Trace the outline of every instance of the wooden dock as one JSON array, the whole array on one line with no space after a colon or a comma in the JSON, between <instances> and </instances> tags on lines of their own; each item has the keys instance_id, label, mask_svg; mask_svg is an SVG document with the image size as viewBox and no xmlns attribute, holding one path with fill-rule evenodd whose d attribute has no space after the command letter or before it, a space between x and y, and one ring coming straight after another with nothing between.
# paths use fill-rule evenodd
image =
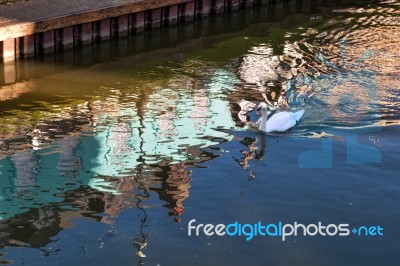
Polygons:
<instances>
[{"instance_id":1,"label":"wooden dock","mask_svg":"<svg viewBox=\"0 0 400 266\"><path fill-rule=\"evenodd\" d=\"M59 12L49 17L38 17L16 20L10 22L0 23L0 61L5 62L12 61L19 58L26 58L41 54L51 53L76 46L81 46L114 37L124 36L149 28L156 28L173 24L191 21L211 14L226 13L235 10L260 4L262 0L144 0L140 1L111 1L111 5L82 11L64 10L65 14Z\"/></svg>"},{"instance_id":2,"label":"wooden dock","mask_svg":"<svg viewBox=\"0 0 400 266\"><path fill-rule=\"evenodd\" d=\"M188 40L192 38L212 34L218 34L220 27L224 32L226 21L233 25L240 24L244 26L251 21L275 21L297 13L313 13L325 0L142 0L75 0L70 3L64 0L36 0L20 3L27 4L21 7L18 3L8 6L0 6L0 86L8 86L36 77L37 62L49 62L52 67L41 73L51 73L66 67L86 66L106 61L112 58L129 55L146 50L157 49L166 44L175 44L179 40ZM242 21L242 14L246 14L246 21ZM34 8L33 3L42 3ZM77 7L77 3L87 3ZM29 11L36 8L35 12Z\"/></svg>"}]
</instances>

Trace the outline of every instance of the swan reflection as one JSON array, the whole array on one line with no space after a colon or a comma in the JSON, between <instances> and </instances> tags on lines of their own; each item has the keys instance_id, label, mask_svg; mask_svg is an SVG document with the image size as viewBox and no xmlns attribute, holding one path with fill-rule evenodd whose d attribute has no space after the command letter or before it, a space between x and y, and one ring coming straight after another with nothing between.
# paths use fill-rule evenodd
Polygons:
<instances>
[{"instance_id":1,"label":"swan reflection","mask_svg":"<svg viewBox=\"0 0 400 266\"><path fill-rule=\"evenodd\" d=\"M250 181L256 178L254 174L250 169L250 163L253 159L262 160L263 160L266 152L266 141L267 135L265 134L259 134L261 135L254 138L250 137L246 137L239 141L242 145L246 146L246 150L242 150L239 152L243 155L242 156L241 158L234 158L234 159L244 170L248 170L248 180Z\"/></svg>"}]
</instances>

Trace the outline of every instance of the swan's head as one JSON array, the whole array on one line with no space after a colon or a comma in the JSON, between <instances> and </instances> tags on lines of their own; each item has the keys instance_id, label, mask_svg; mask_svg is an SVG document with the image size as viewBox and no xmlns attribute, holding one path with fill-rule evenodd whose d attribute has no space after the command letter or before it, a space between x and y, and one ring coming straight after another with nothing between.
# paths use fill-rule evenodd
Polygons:
<instances>
[{"instance_id":1,"label":"swan's head","mask_svg":"<svg viewBox=\"0 0 400 266\"><path fill-rule=\"evenodd\" d=\"M264 112L269 110L268 105L264 102L260 102L262 103L259 103L256 109L258 115L262 116L264 113Z\"/></svg>"},{"instance_id":2,"label":"swan's head","mask_svg":"<svg viewBox=\"0 0 400 266\"><path fill-rule=\"evenodd\" d=\"M275 109L275 108L269 105L264 102L260 102L258 105L256 110L258 115L263 115L265 111L267 111L267 115L271 113L270 111L276 110Z\"/></svg>"}]
</instances>

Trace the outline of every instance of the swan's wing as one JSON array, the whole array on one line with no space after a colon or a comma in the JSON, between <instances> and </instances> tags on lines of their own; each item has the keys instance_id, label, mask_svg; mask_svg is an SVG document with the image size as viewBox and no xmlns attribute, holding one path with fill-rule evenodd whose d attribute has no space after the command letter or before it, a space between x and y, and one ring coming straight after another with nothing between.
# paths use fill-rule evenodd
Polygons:
<instances>
[{"instance_id":1,"label":"swan's wing","mask_svg":"<svg viewBox=\"0 0 400 266\"><path fill-rule=\"evenodd\" d=\"M303 108L302 110L300 110L296 112L291 113L292 117L292 119L296 120L294 121L299 121L303 115L305 111L304 110Z\"/></svg>"},{"instance_id":2,"label":"swan's wing","mask_svg":"<svg viewBox=\"0 0 400 266\"><path fill-rule=\"evenodd\" d=\"M267 120L267 130L268 132L275 131L285 131L289 129L295 125L296 121L290 112L282 111L284 112L275 113L272 117Z\"/></svg>"}]
</instances>

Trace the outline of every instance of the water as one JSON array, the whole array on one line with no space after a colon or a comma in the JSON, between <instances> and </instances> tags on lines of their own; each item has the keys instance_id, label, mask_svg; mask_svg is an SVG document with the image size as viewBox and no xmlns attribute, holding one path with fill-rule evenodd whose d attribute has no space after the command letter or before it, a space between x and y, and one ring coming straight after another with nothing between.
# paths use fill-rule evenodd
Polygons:
<instances>
[{"instance_id":1,"label":"water","mask_svg":"<svg viewBox=\"0 0 400 266\"><path fill-rule=\"evenodd\" d=\"M370 4L313 7L312 13L304 13L292 6L283 12L266 8L241 14L224 22L206 20L196 26L194 38L183 35L158 47L134 48L126 55L103 59L93 56L90 63L83 62L86 57L75 58L73 67L46 59L27 64L17 84L3 86L0 91L0 152L0 204L1 264L24 265L70 265L74 263L89 265L187 265L221 264L226 265L397 265L400 260L397 240L400 235L397 203L400 199L398 174L399 94L399 69L397 45L400 36L399 5L394 0ZM284 242L278 237L255 237L249 242L243 237L187 236L187 224L193 218L198 223L228 224L237 221L241 223L314 223L333 224L348 223L351 227L379 225L384 228L384 236L290 236ZM243 121L238 118L240 100L263 101L262 92L277 107L305 108L305 115L298 125L288 133L264 135L253 129L246 120L257 120L254 112L248 112ZM201 35L201 29L212 27L211 34ZM28 78L27 69L36 72Z\"/></svg>"}]
</instances>

